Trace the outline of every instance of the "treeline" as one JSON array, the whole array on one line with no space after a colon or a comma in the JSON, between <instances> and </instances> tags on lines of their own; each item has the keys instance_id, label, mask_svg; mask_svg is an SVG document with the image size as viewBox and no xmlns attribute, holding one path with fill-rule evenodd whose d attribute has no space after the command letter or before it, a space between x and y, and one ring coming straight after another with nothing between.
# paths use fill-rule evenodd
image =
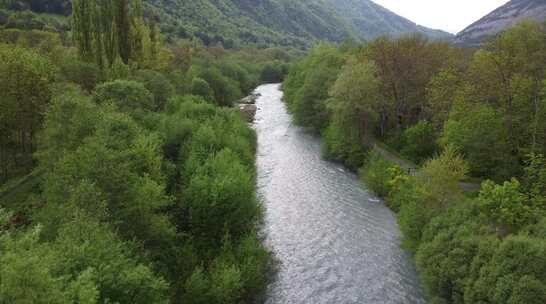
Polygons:
<instances>
[{"instance_id":1,"label":"treeline","mask_svg":"<svg viewBox=\"0 0 546 304\"><path fill-rule=\"evenodd\" d=\"M0 29L0 184L33 171L39 172L40 188L13 199L2 196L0 213L0 303L246 303L260 295L265 286L271 259L254 231L263 211L255 195L255 134L231 105L263 81L281 81L291 55L280 49L244 49L227 51L220 47L207 48L194 41L179 41L171 46L162 43L161 36L139 10L138 1L132 1L113 17L103 15L90 6L78 6L73 45L51 32ZM101 19L101 27L86 22L91 15Z\"/></svg>"},{"instance_id":2,"label":"treeline","mask_svg":"<svg viewBox=\"0 0 546 304\"><path fill-rule=\"evenodd\" d=\"M285 99L297 122L323 134L325 157L343 162L360 173L364 181L381 196L398 215L406 247L414 253L424 282L434 303L544 303L546 299L546 236L544 232L546 221L546 103L546 29L540 24L525 22L503 33L479 50L461 49L443 42L431 42L417 35L395 39L381 38L359 46L347 44L339 47L323 44L312 50L308 57L296 64L284 83ZM373 147L383 141L392 151L422 166L417 173L411 174L387 160ZM464 192L465 186L459 182L486 179L478 193Z\"/></svg>"}]
</instances>

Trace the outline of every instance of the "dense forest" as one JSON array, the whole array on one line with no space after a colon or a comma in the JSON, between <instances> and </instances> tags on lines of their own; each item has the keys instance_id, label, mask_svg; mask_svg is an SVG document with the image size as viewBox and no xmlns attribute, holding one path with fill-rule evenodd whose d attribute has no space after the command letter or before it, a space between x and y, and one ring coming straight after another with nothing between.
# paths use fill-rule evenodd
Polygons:
<instances>
[{"instance_id":1,"label":"dense forest","mask_svg":"<svg viewBox=\"0 0 546 304\"><path fill-rule=\"evenodd\" d=\"M424 283L434 303L546 303L546 113L546 28L543 24L524 22L502 33L479 50L461 49L446 43L430 41L418 35L402 37L397 39L380 38L361 45L340 45L322 44L310 51L309 55L294 66L284 83L285 99L297 122L323 135L325 156L359 171L364 182L378 194L386 198L388 205L397 213L405 247L413 253ZM409 172L381 153L386 149L420 169ZM479 191L468 190L461 182L482 183Z\"/></svg>"},{"instance_id":2,"label":"dense forest","mask_svg":"<svg viewBox=\"0 0 546 304\"><path fill-rule=\"evenodd\" d=\"M432 303L546 304L546 25L527 21L499 34L478 49L466 49L430 37L444 37L444 33L423 28L365 1L310 0L306 1L264 0L258 5L247 0L190 1L136 0L0 0L0 303L259 303L276 264L258 232L264 211L256 192L256 135L234 105L261 83L282 83L286 105L297 123L322 136L324 157L350 167L397 214L405 248L412 253ZM304 58L299 51L314 44ZM316 42L324 38L336 43Z\"/></svg>"},{"instance_id":3,"label":"dense forest","mask_svg":"<svg viewBox=\"0 0 546 304\"><path fill-rule=\"evenodd\" d=\"M0 266L0 303L244 303L260 296L272 261L256 235L256 225L263 214L255 192L255 165L256 135L232 105L262 81L281 81L290 54L280 49L240 49L227 51L220 46L206 48L200 41L180 40L167 44L154 21L147 18L140 1L73 0L72 32L60 32L21 28L0 28ZM50 7L39 6L36 10L66 9L49 1ZM15 1L32 7L35 1Z\"/></svg>"}]
</instances>

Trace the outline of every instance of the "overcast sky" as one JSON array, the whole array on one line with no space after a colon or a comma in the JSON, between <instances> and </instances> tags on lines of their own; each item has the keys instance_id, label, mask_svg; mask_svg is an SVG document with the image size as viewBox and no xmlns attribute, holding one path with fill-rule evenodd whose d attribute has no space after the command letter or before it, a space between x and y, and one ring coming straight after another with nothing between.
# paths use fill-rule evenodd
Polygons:
<instances>
[{"instance_id":1,"label":"overcast sky","mask_svg":"<svg viewBox=\"0 0 546 304\"><path fill-rule=\"evenodd\" d=\"M508 2L507 0L372 0L375 2L402 16L407 18L420 25L436 29L441 29L452 33L456 33L462 30L472 23L495 9Z\"/></svg>"}]
</instances>

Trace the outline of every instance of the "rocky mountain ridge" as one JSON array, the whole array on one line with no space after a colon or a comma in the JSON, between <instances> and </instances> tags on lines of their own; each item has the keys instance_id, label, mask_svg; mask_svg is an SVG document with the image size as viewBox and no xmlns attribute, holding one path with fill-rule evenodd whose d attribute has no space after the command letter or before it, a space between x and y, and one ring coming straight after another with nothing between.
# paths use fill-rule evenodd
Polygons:
<instances>
[{"instance_id":1,"label":"rocky mountain ridge","mask_svg":"<svg viewBox=\"0 0 546 304\"><path fill-rule=\"evenodd\" d=\"M479 45L489 38L497 34L503 30L514 25L519 22L527 19L541 22L546 21L546 0L512 0L485 16L468 27L464 30L457 34L455 41L458 43L468 45Z\"/></svg>"}]
</instances>

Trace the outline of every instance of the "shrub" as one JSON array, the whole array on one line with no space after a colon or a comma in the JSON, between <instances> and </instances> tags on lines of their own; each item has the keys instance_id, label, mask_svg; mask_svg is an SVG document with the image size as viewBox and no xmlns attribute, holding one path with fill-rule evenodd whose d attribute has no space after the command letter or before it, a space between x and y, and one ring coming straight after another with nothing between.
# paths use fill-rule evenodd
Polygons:
<instances>
[{"instance_id":1,"label":"shrub","mask_svg":"<svg viewBox=\"0 0 546 304\"><path fill-rule=\"evenodd\" d=\"M214 98L214 93L212 89L208 83L204 80L198 77L197 77L192 80L191 85L191 93L194 95L203 97L205 100L213 102Z\"/></svg>"},{"instance_id":2,"label":"shrub","mask_svg":"<svg viewBox=\"0 0 546 304\"><path fill-rule=\"evenodd\" d=\"M404 131L404 144L401 150L402 155L417 163L421 163L438 151L438 148L436 142L436 138L433 126L428 122L422 121L417 124L409 128Z\"/></svg>"},{"instance_id":3,"label":"shrub","mask_svg":"<svg viewBox=\"0 0 546 304\"><path fill-rule=\"evenodd\" d=\"M95 91L94 99L98 104L102 104L110 102L116 105L118 109L124 112L129 113L144 111L152 111L156 109L154 105L152 94L147 90L143 84L135 81L119 80L114 80L116 81L106 83L99 85Z\"/></svg>"},{"instance_id":4,"label":"shrub","mask_svg":"<svg viewBox=\"0 0 546 304\"><path fill-rule=\"evenodd\" d=\"M135 80L143 84L146 89L153 95L154 105L154 110L159 111L163 109L167 101L170 97L174 95L174 88L169 79L162 74L161 73L149 70L139 70L134 77Z\"/></svg>"},{"instance_id":5,"label":"shrub","mask_svg":"<svg viewBox=\"0 0 546 304\"><path fill-rule=\"evenodd\" d=\"M386 197L389 193L391 189L390 182L396 177L396 173L400 170L396 170L396 165L395 165L384 158L380 153L376 152L371 152L365 165L360 171L360 175L363 181L378 195L382 197Z\"/></svg>"}]
</instances>

